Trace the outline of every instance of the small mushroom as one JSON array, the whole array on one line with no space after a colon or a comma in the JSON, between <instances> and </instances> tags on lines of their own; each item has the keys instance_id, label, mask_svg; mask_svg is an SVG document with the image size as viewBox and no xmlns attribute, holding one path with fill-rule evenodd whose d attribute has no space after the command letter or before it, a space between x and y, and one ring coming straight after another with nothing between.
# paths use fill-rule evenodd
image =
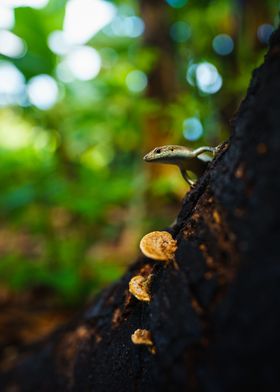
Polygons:
<instances>
[{"instance_id":1,"label":"small mushroom","mask_svg":"<svg viewBox=\"0 0 280 392\"><path fill-rule=\"evenodd\" d=\"M164 261L165 260L173 260L174 258L175 252L177 248L177 241L173 239L170 233L165 231L155 231L148 234L143 237L140 243L140 248L143 254L151 259Z\"/></svg>"},{"instance_id":2,"label":"small mushroom","mask_svg":"<svg viewBox=\"0 0 280 392\"><path fill-rule=\"evenodd\" d=\"M146 302L150 302L151 298L149 291L149 287L152 275L151 274L147 277L144 277L140 275L135 276L130 280L129 285L129 292L137 298L138 300Z\"/></svg>"},{"instance_id":3,"label":"small mushroom","mask_svg":"<svg viewBox=\"0 0 280 392\"><path fill-rule=\"evenodd\" d=\"M153 340L152 342L151 332L145 329L138 329L131 335L131 339L134 344L138 345L142 345L153 346Z\"/></svg>"}]
</instances>

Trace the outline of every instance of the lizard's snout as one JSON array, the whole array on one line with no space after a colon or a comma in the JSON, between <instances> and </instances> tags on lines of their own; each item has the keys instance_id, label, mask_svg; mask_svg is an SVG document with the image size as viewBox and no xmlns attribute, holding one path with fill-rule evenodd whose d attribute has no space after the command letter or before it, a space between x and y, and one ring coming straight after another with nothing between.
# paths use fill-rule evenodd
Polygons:
<instances>
[{"instance_id":1,"label":"lizard's snout","mask_svg":"<svg viewBox=\"0 0 280 392\"><path fill-rule=\"evenodd\" d=\"M149 161L149 154L146 154L143 158L144 161Z\"/></svg>"}]
</instances>

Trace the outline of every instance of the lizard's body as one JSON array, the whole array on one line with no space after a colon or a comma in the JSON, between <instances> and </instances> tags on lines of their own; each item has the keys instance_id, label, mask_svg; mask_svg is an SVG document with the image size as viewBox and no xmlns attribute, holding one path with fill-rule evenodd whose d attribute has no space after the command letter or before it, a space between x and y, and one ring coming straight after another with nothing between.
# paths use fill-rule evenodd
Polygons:
<instances>
[{"instance_id":1,"label":"lizard's body","mask_svg":"<svg viewBox=\"0 0 280 392\"><path fill-rule=\"evenodd\" d=\"M193 172L197 177L201 176L207 167L210 160L212 159L204 153L206 152L210 152L214 154L218 151L218 147L200 147L194 150L188 148L183 146L173 145L169 145L165 146L157 147L142 158L147 162L156 162L160 163L177 165L181 172L184 179L191 185L195 183L188 177L187 171Z\"/></svg>"}]
</instances>

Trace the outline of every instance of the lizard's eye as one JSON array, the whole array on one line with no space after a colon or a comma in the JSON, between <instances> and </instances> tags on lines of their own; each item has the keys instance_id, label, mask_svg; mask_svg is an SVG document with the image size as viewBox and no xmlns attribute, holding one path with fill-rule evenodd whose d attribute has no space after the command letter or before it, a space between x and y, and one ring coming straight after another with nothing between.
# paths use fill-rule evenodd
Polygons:
<instances>
[{"instance_id":1,"label":"lizard's eye","mask_svg":"<svg viewBox=\"0 0 280 392\"><path fill-rule=\"evenodd\" d=\"M169 149L172 151L174 151L174 148Z\"/></svg>"},{"instance_id":2,"label":"lizard's eye","mask_svg":"<svg viewBox=\"0 0 280 392\"><path fill-rule=\"evenodd\" d=\"M161 153L161 149L159 148L155 150L156 155L157 154Z\"/></svg>"}]
</instances>

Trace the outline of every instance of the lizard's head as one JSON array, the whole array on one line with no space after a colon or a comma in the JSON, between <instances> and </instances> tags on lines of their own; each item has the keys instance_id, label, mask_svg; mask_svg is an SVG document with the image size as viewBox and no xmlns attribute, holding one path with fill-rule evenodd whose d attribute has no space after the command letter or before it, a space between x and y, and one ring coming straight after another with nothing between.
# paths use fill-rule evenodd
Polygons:
<instances>
[{"instance_id":1,"label":"lizard's head","mask_svg":"<svg viewBox=\"0 0 280 392\"><path fill-rule=\"evenodd\" d=\"M165 145L167 146L163 146L157 147L143 157L144 161L149 162L154 162L171 163L175 162L178 158L178 154L183 147L175 145Z\"/></svg>"}]
</instances>

